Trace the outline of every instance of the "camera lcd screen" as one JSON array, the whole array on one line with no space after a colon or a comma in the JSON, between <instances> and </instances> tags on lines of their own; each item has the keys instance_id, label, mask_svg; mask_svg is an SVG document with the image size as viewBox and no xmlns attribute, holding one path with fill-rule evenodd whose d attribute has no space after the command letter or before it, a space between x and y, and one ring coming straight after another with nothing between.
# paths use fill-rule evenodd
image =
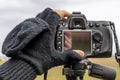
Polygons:
<instances>
[{"instance_id":1,"label":"camera lcd screen","mask_svg":"<svg viewBox=\"0 0 120 80\"><path fill-rule=\"evenodd\" d=\"M71 50L81 50L85 52L86 54L90 54L92 51L92 41L91 36L92 32L88 30L87 31L85 30L65 30L64 29L63 34L64 35L63 42L64 47L63 50L73 49Z\"/></svg>"}]
</instances>

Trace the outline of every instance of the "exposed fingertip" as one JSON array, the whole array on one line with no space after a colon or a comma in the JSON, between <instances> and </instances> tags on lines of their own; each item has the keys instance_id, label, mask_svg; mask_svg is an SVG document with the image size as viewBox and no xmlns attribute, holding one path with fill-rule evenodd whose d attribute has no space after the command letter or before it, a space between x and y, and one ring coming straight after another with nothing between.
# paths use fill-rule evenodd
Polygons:
<instances>
[{"instance_id":1,"label":"exposed fingertip","mask_svg":"<svg viewBox=\"0 0 120 80\"><path fill-rule=\"evenodd\" d=\"M74 51L79 54L79 55L83 57L84 55L85 57L85 53L81 50L72 50Z\"/></svg>"},{"instance_id":2,"label":"exposed fingertip","mask_svg":"<svg viewBox=\"0 0 120 80\"><path fill-rule=\"evenodd\" d=\"M71 15L72 14L65 10L61 10L64 12L64 17L67 17Z\"/></svg>"}]
</instances>

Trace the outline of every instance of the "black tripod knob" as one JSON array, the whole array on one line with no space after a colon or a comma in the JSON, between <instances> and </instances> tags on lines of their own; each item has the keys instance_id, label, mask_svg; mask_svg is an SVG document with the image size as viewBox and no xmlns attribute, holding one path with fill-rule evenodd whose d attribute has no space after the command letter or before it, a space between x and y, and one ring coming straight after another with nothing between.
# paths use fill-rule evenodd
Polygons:
<instances>
[{"instance_id":1,"label":"black tripod knob","mask_svg":"<svg viewBox=\"0 0 120 80\"><path fill-rule=\"evenodd\" d=\"M85 71L87 67L85 63L83 63L77 62L69 66L65 66L65 68L63 70L63 74L66 75L66 79L69 80L83 80L83 79L85 72Z\"/></svg>"}]
</instances>

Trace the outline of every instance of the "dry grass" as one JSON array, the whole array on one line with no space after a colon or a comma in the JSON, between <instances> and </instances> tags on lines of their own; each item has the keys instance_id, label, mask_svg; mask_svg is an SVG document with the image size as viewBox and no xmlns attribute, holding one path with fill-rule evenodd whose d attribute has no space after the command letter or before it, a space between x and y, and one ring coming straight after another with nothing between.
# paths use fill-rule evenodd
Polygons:
<instances>
[{"instance_id":1,"label":"dry grass","mask_svg":"<svg viewBox=\"0 0 120 80\"><path fill-rule=\"evenodd\" d=\"M93 58L88 60L91 60L92 62L104 65L112 67L119 67L117 62L116 61L114 57L110 58L94 58L96 59Z\"/></svg>"}]
</instances>

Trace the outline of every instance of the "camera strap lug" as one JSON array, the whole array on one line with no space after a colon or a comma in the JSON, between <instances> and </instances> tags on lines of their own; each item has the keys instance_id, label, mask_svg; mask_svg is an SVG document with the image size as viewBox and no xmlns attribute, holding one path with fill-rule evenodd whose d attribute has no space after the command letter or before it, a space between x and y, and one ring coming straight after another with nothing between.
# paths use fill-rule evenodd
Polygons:
<instances>
[{"instance_id":1,"label":"camera strap lug","mask_svg":"<svg viewBox=\"0 0 120 80\"><path fill-rule=\"evenodd\" d=\"M119 64L120 66L120 53L118 40L116 33L115 26L116 25L112 22L110 22L110 25L113 32L115 44L116 50L115 56L116 60Z\"/></svg>"}]
</instances>

